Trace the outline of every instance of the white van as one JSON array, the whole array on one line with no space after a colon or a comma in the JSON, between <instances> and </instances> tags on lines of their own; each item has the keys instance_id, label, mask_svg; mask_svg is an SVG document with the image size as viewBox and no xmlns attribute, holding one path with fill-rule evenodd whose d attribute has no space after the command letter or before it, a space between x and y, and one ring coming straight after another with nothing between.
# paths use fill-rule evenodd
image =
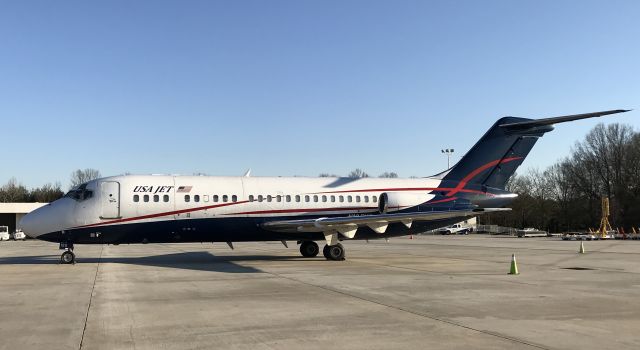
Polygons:
<instances>
[{"instance_id":1,"label":"white van","mask_svg":"<svg viewBox=\"0 0 640 350\"><path fill-rule=\"evenodd\" d=\"M26 235L23 233L21 229L19 229L15 231L12 236L14 237L11 237L15 240L24 240L26 239Z\"/></svg>"},{"instance_id":2,"label":"white van","mask_svg":"<svg viewBox=\"0 0 640 350\"><path fill-rule=\"evenodd\" d=\"M8 230L8 226L0 226L0 241L7 241L11 238L10 237Z\"/></svg>"}]
</instances>

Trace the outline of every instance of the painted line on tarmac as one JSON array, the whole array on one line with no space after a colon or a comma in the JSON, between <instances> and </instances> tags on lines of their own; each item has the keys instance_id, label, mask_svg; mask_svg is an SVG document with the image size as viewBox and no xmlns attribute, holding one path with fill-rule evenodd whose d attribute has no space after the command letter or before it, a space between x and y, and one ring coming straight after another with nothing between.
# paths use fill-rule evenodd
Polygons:
<instances>
[{"instance_id":1,"label":"painted line on tarmac","mask_svg":"<svg viewBox=\"0 0 640 350\"><path fill-rule=\"evenodd\" d=\"M84 338L87 326L88 319L93 297L98 274L103 251L105 244L101 245L100 255L98 259L98 262L96 266L96 271L94 277L93 285L92 287L89 301L85 317L84 325L80 342L79 347L80 350L82 349L83 345Z\"/></svg>"}]
</instances>

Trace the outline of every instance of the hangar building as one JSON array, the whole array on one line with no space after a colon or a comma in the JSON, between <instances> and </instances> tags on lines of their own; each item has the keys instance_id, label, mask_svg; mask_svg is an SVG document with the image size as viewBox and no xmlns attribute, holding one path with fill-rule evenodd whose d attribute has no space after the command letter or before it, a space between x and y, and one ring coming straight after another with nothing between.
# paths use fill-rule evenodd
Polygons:
<instances>
[{"instance_id":1,"label":"hangar building","mask_svg":"<svg viewBox=\"0 0 640 350\"><path fill-rule=\"evenodd\" d=\"M0 226L9 226L9 232L12 233L19 227L19 222L23 216L32 211L40 207L49 204L47 203L0 203Z\"/></svg>"}]
</instances>

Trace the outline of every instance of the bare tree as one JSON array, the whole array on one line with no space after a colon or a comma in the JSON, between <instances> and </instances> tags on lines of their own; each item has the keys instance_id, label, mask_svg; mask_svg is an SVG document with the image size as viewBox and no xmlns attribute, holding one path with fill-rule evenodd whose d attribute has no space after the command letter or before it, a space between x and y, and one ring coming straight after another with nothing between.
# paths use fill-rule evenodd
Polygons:
<instances>
[{"instance_id":1,"label":"bare tree","mask_svg":"<svg viewBox=\"0 0 640 350\"><path fill-rule=\"evenodd\" d=\"M32 189L30 193L30 201L44 203L49 203L61 198L64 194L61 189L61 185L58 181L54 184L49 183L38 188Z\"/></svg>"},{"instance_id":2,"label":"bare tree","mask_svg":"<svg viewBox=\"0 0 640 350\"><path fill-rule=\"evenodd\" d=\"M601 197L609 197L611 202L611 218L615 225L622 227L637 227L640 223L640 153L640 134L636 132L629 125L613 124L606 125L598 124L581 141L577 142L570 156L543 171L534 170L529 172L524 176L514 176L506 186L509 191L518 193L519 197L510 205L513 209L512 213L504 214L504 223L535 223L543 228L558 230L583 230L597 226L600 216L600 205ZM516 215L521 215L522 220L517 220Z\"/></svg>"},{"instance_id":3,"label":"bare tree","mask_svg":"<svg viewBox=\"0 0 640 350\"><path fill-rule=\"evenodd\" d=\"M0 202L10 203L21 202L27 202L29 199L29 191L21 184L17 181L15 177L12 177L7 183L0 188Z\"/></svg>"},{"instance_id":4,"label":"bare tree","mask_svg":"<svg viewBox=\"0 0 640 350\"><path fill-rule=\"evenodd\" d=\"M359 168L355 169L356 170L351 171L347 177L352 178L365 178L370 176L365 172Z\"/></svg>"},{"instance_id":5,"label":"bare tree","mask_svg":"<svg viewBox=\"0 0 640 350\"><path fill-rule=\"evenodd\" d=\"M339 177L338 175L326 173L322 173L318 175L320 176L318 177Z\"/></svg>"},{"instance_id":6,"label":"bare tree","mask_svg":"<svg viewBox=\"0 0 640 350\"><path fill-rule=\"evenodd\" d=\"M75 171L71 174L71 180L70 178L71 186L69 187L73 188L79 185L87 182L101 177L100 171L92 168L88 168L83 170L79 169Z\"/></svg>"},{"instance_id":7,"label":"bare tree","mask_svg":"<svg viewBox=\"0 0 640 350\"><path fill-rule=\"evenodd\" d=\"M385 172L378 176L381 178L398 178L398 174L394 172Z\"/></svg>"}]
</instances>

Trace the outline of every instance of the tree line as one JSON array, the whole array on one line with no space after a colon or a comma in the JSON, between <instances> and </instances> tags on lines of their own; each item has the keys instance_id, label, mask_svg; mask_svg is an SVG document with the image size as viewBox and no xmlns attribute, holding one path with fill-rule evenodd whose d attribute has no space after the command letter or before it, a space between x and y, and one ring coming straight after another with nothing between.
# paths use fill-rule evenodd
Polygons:
<instances>
[{"instance_id":1,"label":"tree line","mask_svg":"<svg viewBox=\"0 0 640 350\"><path fill-rule=\"evenodd\" d=\"M614 227L631 228L640 226L640 134L628 125L615 123L607 125L598 124L580 141L576 142L569 156L543 170L533 169L522 175L513 175L506 188L520 196L509 206L514 210L501 214L495 214L482 222L514 227L534 227L554 232L585 230L599 227L601 215L601 201L604 196L610 199L610 221Z\"/></svg>"},{"instance_id":2,"label":"tree line","mask_svg":"<svg viewBox=\"0 0 640 350\"><path fill-rule=\"evenodd\" d=\"M23 202L27 203L34 202L48 203L56 200L62 197L64 193L60 182L48 183L43 186L29 189L20 183L13 177L5 184L0 189L0 202L5 203L18 203ZM101 177L100 172L95 169L88 168L83 170L79 169L71 173L69 189L86 182Z\"/></svg>"}]
</instances>

